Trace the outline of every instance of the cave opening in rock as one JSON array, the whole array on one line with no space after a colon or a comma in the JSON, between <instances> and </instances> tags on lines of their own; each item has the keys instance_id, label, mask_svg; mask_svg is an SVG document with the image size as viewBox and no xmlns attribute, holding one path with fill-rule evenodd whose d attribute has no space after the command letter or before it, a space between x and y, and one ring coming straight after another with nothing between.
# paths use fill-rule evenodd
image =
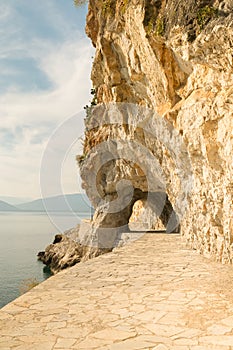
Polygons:
<instances>
[{"instance_id":1,"label":"cave opening in rock","mask_svg":"<svg viewBox=\"0 0 233 350\"><path fill-rule=\"evenodd\" d=\"M173 207L166 193L162 192L144 192L139 189L135 189L133 198L131 204L131 208L129 220L129 231L140 231L176 233L180 233L180 228L179 219L173 208Z\"/></svg>"}]
</instances>

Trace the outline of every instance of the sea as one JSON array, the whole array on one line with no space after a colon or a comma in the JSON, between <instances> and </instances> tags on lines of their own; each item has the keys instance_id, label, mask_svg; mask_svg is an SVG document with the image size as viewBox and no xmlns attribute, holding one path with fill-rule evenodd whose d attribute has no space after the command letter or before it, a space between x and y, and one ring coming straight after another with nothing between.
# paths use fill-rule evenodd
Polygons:
<instances>
[{"instance_id":1,"label":"sea","mask_svg":"<svg viewBox=\"0 0 233 350\"><path fill-rule=\"evenodd\" d=\"M45 213L21 212L0 212L0 308L7 304L19 296L28 280L35 280L39 282L43 281L51 276L49 269L45 267L42 263L37 260L37 253L44 250L47 245L53 242L55 234L71 228L80 223L81 219L90 217L89 213L80 213L74 216L67 213L55 213L49 216Z\"/></svg>"}]
</instances>

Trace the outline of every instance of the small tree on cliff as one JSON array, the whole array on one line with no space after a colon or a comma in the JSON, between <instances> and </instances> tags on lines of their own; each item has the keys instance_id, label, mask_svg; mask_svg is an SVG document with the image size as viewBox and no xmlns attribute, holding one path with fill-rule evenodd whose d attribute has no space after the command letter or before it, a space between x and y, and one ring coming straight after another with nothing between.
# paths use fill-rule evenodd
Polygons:
<instances>
[{"instance_id":1,"label":"small tree on cliff","mask_svg":"<svg viewBox=\"0 0 233 350\"><path fill-rule=\"evenodd\" d=\"M79 6L84 4L87 3L87 0L74 0L74 2L75 6Z\"/></svg>"}]
</instances>

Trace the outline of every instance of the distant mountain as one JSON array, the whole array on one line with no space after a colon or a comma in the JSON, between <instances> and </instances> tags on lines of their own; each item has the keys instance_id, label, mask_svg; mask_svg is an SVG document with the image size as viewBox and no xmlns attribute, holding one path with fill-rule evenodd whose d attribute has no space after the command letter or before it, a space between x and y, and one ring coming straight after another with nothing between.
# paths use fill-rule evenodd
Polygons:
<instances>
[{"instance_id":1,"label":"distant mountain","mask_svg":"<svg viewBox=\"0 0 233 350\"><path fill-rule=\"evenodd\" d=\"M14 206L11 205L1 200L0 201L0 212L3 211L20 211L19 209Z\"/></svg>"},{"instance_id":2,"label":"distant mountain","mask_svg":"<svg viewBox=\"0 0 233 350\"><path fill-rule=\"evenodd\" d=\"M29 198L23 198L8 196L0 196L0 200L8 203L9 204L14 206L20 204L31 201L33 199Z\"/></svg>"},{"instance_id":3,"label":"distant mountain","mask_svg":"<svg viewBox=\"0 0 233 350\"><path fill-rule=\"evenodd\" d=\"M45 211L56 212L68 212L72 211L77 212L89 212L90 214L91 209L91 205L89 200L87 196L84 194L77 193L79 194L73 194L61 195L42 199L38 199L30 202L17 205L18 210L28 211L41 212Z\"/></svg>"}]
</instances>

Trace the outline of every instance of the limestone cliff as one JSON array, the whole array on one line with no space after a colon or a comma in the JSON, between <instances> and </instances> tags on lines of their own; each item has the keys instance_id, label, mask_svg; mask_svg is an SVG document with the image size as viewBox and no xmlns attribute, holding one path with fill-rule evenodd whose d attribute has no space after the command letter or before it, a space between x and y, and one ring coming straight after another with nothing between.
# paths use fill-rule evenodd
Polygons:
<instances>
[{"instance_id":1,"label":"limestone cliff","mask_svg":"<svg viewBox=\"0 0 233 350\"><path fill-rule=\"evenodd\" d=\"M86 31L96 49L92 72L93 90L98 104L96 108L89 108L86 123L85 142L83 156L79 158L83 186L96 209L94 220L90 227L92 240L100 229L108 230L110 237L107 245L115 245L116 234L111 235L111 229L119 227L122 232L126 229L134 208L138 212L141 204L146 202L149 207L147 221L151 220L151 212L155 213L168 231L176 230L180 223L181 233L192 246L207 256L213 256L220 262L232 262L233 256L233 68L233 0L188 0L184 1L170 0L90 0ZM102 231L97 238L97 246L106 245L106 238L101 244ZM141 199L140 206L134 203Z\"/></svg>"}]
</instances>

